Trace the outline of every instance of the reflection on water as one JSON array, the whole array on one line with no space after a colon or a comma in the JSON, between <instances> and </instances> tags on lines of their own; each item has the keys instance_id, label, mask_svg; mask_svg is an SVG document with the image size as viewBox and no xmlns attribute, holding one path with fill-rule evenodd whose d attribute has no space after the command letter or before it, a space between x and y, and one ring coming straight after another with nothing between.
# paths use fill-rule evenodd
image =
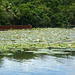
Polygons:
<instances>
[{"instance_id":1,"label":"reflection on water","mask_svg":"<svg viewBox=\"0 0 75 75\"><path fill-rule=\"evenodd\" d=\"M50 55L36 54L31 53L17 52L17 54L16 52L14 56L5 57L7 56L0 56L0 75L75 75L75 56L60 55L56 55L52 56ZM74 55L75 53L71 53Z\"/></svg>"}]
</instances>

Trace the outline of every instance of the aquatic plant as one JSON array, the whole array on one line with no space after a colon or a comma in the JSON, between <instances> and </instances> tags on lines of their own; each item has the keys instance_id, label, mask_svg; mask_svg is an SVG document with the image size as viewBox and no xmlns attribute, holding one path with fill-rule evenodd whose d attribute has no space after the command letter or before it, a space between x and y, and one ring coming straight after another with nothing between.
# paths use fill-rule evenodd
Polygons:
<instances>
[{"instance_id":1,"label":"aquatic plant","mask_svg":"<svg viewBox=\"0 0 75 75\"><path fill-rule=\"evenodd\" d=\"M12 30L4 31L0 31L0 52L16 52L14 51L19 50L24 51L24 48L28 49L35 48L45 48L43 49L51 47L50 48L52 47L53 48L75 48L75 36L74 32L75 34L75 29L71 29L57 28L34 28L32 29L28 30L30 29L24 30L25 29L19 30Z\"/></svg>"}]
</instances>

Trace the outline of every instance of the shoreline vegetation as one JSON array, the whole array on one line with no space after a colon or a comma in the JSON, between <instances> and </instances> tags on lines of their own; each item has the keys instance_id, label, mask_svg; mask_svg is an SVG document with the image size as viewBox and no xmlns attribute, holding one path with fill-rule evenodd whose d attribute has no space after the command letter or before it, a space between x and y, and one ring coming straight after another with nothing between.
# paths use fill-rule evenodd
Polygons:
<instances>
[{"instance_id":1,"label":"shoreline vegetation","mask_svg":"<svg viewBox=\"0 0 75 75\"><path fill-rule=\"evenodd\" d=\"M75 33L74 35L75 31L75 28L70 29L60 28L31 28L33 29L28 29L24 30L26 29L19 30L15 30L11 29L6 31L0 31L0 55L13 55L16 51L27 52L35 53L36 55L36 53L51 54L71 54L71 52L75 52Z\"/></svg>"},{"instance_id":2,"label":"shoreline vegetation","mask_svg":"<svg viewBox=\"0 0 75 75\"><path fill-rule=\"evenodd\" d=\"M60 27L67 28L69 26L74 25L75 27L75 0L19 0L21 1L17 0L0 0L0 25L27 25L29 24L33 26L34 27Z\"/></svg>"}]
</instances>

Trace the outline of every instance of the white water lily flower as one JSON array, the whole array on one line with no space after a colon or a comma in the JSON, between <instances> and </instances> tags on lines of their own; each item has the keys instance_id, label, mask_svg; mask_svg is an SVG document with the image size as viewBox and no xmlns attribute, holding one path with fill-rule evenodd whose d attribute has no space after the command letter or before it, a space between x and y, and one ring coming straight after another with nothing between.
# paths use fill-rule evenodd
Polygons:
<instances>
[{"instance_id":1,"label":"white water lily flower","mask_svg":"<svg viewBox=\"0 0 75 75\"><path fill-rule=\"evenodd\" d=\"M68 46L71 46L71 44L68 44Z\"/></svg>"},{"instance_id":2,"label":"white water lily flower","mask_svg":"<svg viewBox=\"0 0 75 75\"><path fill-rule=\"evenodd\" d=\"M44 41L46 41L44 36L42 39Z\"/></svg>"},{"instance_id":3,"label":"white water lily flower","mask_svg":"<svg viewBox=\"0 0 75 75\"><path fill-rule=\"evenodd\" d=\"M39 40L41 39L37 39L37 42L41 41Z\"/></svg>"},{"instance_id":4,"label":"white water lily flower","mask_svg":"<svg viewBox=\"0 0 75 75\"><path fill-rule=\"evenodd\" d=\"M28 36L26 34L23 35Z\"/></svg>"},{"instance_id":5,"label":"white water lily flower","mask_svg":"<svg viewBox=\"0 0 75 75\"><path fill-rule=\"evenodd\" d=\"M17 34L13 36L17 37L19 35Z\"/></svg>"},{"instance_id":6,"label":"white water lily flower","mask_svg":"<svg viewBox=\"0 0 75 75\"><path fill-rule=\"evenodd\" d=\"M42 38L45 39L45 37Z\"/></svg>"},{"instance_id":7,"label":"white water lily flower","mask_svg":"<svg viewBox=\"0 0 75 75\"><path fill-rule=\"evenodd\" d=\"M68 33L68 31L65 32Z\"/></svg>"},{"instance_id":8,"label":"white water lily flower","mask_svg":"<svg viewBox=\"0 0 75 75\"><path fill-rule=\"evenodd\" d=\"M73 33L68 33L71 34Z\"/></svg>"},{"instance_id":9,"label":"white water lily flower","mask_svg":"<svg viewBox=\"0 0 75 75\"><path fill-rule=\"evenodd\" d=\"M56 34L53 35L57 36L57 32Z\"/></svg>"},{"instance_id":10,"label":"white water lily flower","mask_svg":"<svg viewBox=\"0 0 75 75\"><path fill-rule=\"evenodd\" d=\"M30 36L29 39L30 40L32 40Z\"/></svg>"}]
</instances>

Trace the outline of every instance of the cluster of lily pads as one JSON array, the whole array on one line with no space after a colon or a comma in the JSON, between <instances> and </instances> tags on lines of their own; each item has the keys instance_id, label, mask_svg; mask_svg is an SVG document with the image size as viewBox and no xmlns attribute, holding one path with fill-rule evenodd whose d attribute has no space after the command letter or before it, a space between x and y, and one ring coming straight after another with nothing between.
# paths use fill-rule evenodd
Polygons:
<instances>
[{"instance_id":1,"label":"cluster of lily pads","mask_svg":"<svg viewBox=\"0 0 75 75\"><path fill-rule=\"evenodd\" d=\"M10 53L20 50L21 51L26 51L26 53L28 49L28 52L39 53L45 53L50 54L51 52L52 50L53 52L52 48L56 50L56 49L60 49L58 50L63 49L63 50L66 49L73 49L74 51L75 47L75 36L74 32L75 34L75 30L74 28L72 29L56 28L33 28L29 30L29 29L24 30L26 29L18 30L14 30L0 31L0 51L1 55L3 53L11 52ZM43 52L39 52L41 51L38 49L42 49ZM34 50L31 49L36 49ZM52 49L49 49L50 48Z\"/></svg>"}]
</instances>

